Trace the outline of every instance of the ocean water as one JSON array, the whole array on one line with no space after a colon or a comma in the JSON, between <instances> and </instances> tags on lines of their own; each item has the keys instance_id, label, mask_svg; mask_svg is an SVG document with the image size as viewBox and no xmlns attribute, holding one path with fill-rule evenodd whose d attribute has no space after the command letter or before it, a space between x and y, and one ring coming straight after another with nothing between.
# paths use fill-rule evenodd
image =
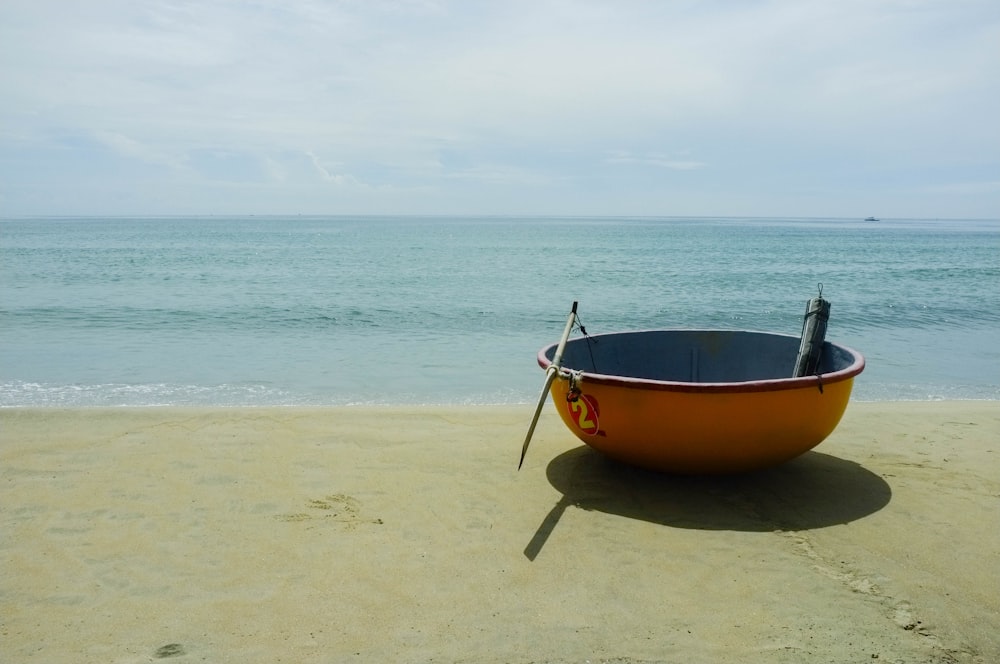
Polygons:
<instances>
[{"instance_id":1,"label":"ocean water","mask_svg":"<svg viewBox=\"0 0 1000 664\"><path fill-rule=\"evenodd\" d=\"M463 404L533 403L544 378L534 359L538 348L558 340L573 300L589 333L652 328L752 329L799 334L806 301L821 287L832 308L827 338L863 352L869 365L855 383L855 400L1000 399L1000 221L686 218L508 218L252 217L248 218L0 219L0 406Z\"/></svg>"}]
</instances>

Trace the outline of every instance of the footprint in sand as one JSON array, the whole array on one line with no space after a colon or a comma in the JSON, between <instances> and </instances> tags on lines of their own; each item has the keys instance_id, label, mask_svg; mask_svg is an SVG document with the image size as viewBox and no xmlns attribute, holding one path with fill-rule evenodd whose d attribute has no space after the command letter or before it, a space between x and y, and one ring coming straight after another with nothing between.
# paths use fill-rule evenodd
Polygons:
<instances>
[{"instance_id":1,"label":"footprint in sand","mask_svg":"<svg viewBox=\"0 0 1000 664\"><path fill-rule=\"evenodd\" d=\"M154 658L161 659L180 656L186 654L184 647L178 643L172 643L159 647L154 654Z\"/></svg>"},{"instance_id":2,"label":"footprint in sand","mask_svg":"<svg viewBox=\"0 0 1000 664\"><path fill-rule=\"evenodd\" d=\"M322 519L345 524L351 527L364 523L373 524L383 524L382 520L361 517L360 501L352 497L344 494L333 494L320 499L309 499L305 506L312 511L277 515L276 519L287 522L301 522Z\"/></svg>"}]
</instances>

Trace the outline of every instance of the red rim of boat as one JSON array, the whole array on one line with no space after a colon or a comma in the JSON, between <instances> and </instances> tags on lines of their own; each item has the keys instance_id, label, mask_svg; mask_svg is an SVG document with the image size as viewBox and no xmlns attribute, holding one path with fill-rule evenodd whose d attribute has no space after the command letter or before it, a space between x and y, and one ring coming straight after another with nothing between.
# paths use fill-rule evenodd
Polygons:
<instances>
[{"instance_id":1,"label":"red rim of boat","mask_svg":"<svg viewBox=\"0 0 1000 664\"><path fill-rule=\"evenodd\" d=\"M819 388L846 380L860 374L865 366L865 359L861 353L847 346L827 341L830 345L850 354L853 360L849 366L833 372L802 377L733 382L705 382L701 383L657 380L593 373L585 371L581 373L584 383L588 382L633 389L697 393L741 393L778 391L811 387ZM690 331L694 330L637 330L590 335L592 339L645 332ZM541 349L537 355L537 362L541 368L547 369L552 363L545 354L559 344L551 344ZM738 330L697 330L701 332L750 332L757 334L795 338L791 335L769 332L761 332ZM573 369L564 367L560 371L561 376L568 377ZM575 341L579 342L586 337L578 337Z\"/></svg>"}]
</instances>

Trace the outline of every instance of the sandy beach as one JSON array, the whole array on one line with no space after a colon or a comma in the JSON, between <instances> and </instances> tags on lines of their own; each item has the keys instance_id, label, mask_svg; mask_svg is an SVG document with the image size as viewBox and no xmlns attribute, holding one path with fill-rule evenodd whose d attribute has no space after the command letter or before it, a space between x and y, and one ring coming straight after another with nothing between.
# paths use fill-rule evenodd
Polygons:
<instances>
[{"instance_id":1,"label":"sandy beach","mask_svg":"<svg viewBox=\"0 0 1000 664\"><path fill-rule=\"evenodd\" d=\"M256 409L6 409L0 413L0 658L4 662L578 662L1000 662L1000 402L852 403L836 432L814 451L775 469L737 477L691 478L660 475L615 464L579 444L547 406L521 472L515 469L531 407Z\"/></svg>"}]
</instances>

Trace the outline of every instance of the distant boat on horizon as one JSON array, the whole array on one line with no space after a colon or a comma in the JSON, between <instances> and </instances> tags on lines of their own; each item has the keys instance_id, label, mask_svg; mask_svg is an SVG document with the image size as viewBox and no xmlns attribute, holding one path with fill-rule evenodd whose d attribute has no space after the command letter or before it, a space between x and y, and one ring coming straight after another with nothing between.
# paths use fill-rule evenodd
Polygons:
<instances>
[{"instance_id":1,"label":"distant boat on horizon","mask_svg":"<svg viewBox=\"0 0 1000 664\"><path fill-rule=\"evenodd\" d=\"M875 217L871 216L869 216L865 218L864 221L879 221L879 219Z\"/></svg>"}]
</instances>

